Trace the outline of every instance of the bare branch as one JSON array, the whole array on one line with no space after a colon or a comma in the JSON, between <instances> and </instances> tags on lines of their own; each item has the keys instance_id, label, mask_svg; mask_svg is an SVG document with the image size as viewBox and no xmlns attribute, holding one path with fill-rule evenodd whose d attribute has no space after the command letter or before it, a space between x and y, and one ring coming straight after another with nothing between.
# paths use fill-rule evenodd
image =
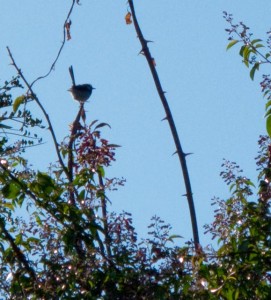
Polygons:
<instances>
[{"instance_id":1,"label":"bare branch","mask_svg":"<svg viewBox=\"0 0 271 300\"><path fill-rule=\"evenodd\" d=\"M199 244L199 238L198 231L197 222L192 191L191 186L186 160L186 156L182 149L178 134L176 128L174 120L166 98L165 93L161 85L159 77L155 67L154 60L152 56L148 47L148 42L144 37L141 30L136 17L133 1L132 0L128 0L129 5L131 10L134 26L142 47L141 53L145 56L152 74L155 85L166 114L166 118L168 121L175 144L176 148L176 152L178 155L182 170L183 174L184 181L186 189L186 194L189 206L194 240L195 245Z\"/></svg>"},{"instance_id":2,"label":"bare branch","mask_svg":"<svg viewBox=\"0 0 271 300\"><path fill-rule=\"evenodd\" d=\"M70 16L73 10L74 6L76 2L76 0L72 0L72 4L69 11L67 16L64 22L63 29L63 39L61 45L59 49L56 57L51 66L49 70L46 74L35 79L30 85L30 87L34 87L33 86L37 81L47 77L51 73L55 66L57 62L64 47L66 40L66 24L70 18Z\"/></svg>"},{"instance_id":3,"label":"bare branch","mask_svg":"<svg viewBox=\"0 0 271 300\"><path fill-rule=\"evenodd\" d=\"M56 152L59 160L59 162L65 173L68 179L69 179L69 174L67 168L64 163L62 158L58 147L58 143L56 138L55 133L53 129L52 124L48 115L45 109L36 95L33 90L31 86L26 79L21 71L16 64L9 47L7 47L8 52L10 57L12 61L13 66L15 67L18 73L26 85L31 95L38 105L42 111L46 119L49 126L49 130L52 136L55 147Z\"/></svg>"}]
</instances>

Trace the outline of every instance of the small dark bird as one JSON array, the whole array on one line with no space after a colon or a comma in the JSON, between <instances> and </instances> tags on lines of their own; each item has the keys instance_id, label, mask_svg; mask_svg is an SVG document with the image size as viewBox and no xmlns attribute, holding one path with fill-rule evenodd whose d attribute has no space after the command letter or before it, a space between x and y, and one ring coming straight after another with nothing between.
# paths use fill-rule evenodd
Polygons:
<instances>
[{"instance_id":1,"label":"small dark bird","mask_svg":"<svg viewBox=\"0 0 271 300\"><path fill-rule=\"evenodd\" d=\"M91 95L94 88L95 89L92 85L88 84L86 84L76 85L75 82L73 70L72 66L68 68L71 76L72 82L72 87L68 90L72 95L73 98L78 101L82 103L88 100L88 99Z\"/></svg>"}]
</instances>

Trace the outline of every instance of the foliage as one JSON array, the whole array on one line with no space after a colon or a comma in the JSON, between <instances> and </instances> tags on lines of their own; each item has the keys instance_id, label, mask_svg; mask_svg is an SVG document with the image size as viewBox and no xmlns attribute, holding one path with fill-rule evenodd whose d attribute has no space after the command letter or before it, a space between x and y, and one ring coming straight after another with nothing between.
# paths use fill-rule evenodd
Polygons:
<instances>
[{"instance_id":1,"label":"foliage","mask_svg":"<svg viewBox=\"0 0 271 300\"><path fill-rule=\"evenodd\" d=\"M116 146L101 137L100 129L108 124L94 122L89 125L72 124L77 126L76 132L72 131L76 136L69 136L62 142L60 150L68 166L72 156L72 165L68 173L72 175L72 183L60 163L54 163L47 172L31 170L28 162L20 148L16 150L16 155L8 150L9 139L4 140L1 152L1 199L0 242L1 272L0 289L3 297L11 299L24 299L28 297L32 299L75 299L79 298L94 299L100 298L115 299L158 298L163 295L178 295L180 287L178 281L179 273L178 247L172 248L168 246L175 238L169 235L170 227L158 217L154 217L150 226L149 238L138 242L136 233L133 227L131 215L125 212L119 214L107 212L108 199L105 191L114 190L125 183L123 179L105 178L105 170L114 160ZM15 105L10 96L10 106ZM70 140L74 141L71 149ZM38 122L33 128L40 126ZM25 102L26 109L29 103Z\"/></svg>"},{"instance_id":2,"label":"foliage","mask_svg":"<svg viewBox=\"0 0 271 300\"><path fill-rule=\"evenodd\" d=\"M1 135L0 133L1 143L1 147L5 147L7 144L7 136L20 136L20 139L15 139L13 146L9 140L8 148L2 149L6 152L10 153L11 152L15 153L19 151L23 151L27 147L32 146L35 144L40 144L43 140L35 133L31 134L30 128L36 127L43 128L42 121L39 119L34 117L31 111L26 108L26 104L33 100L30 95L22 95L18 97L13 101L11 93L16 90L23 88L18 75L10 80L5 81L3 85L0 89L0 109L1 107L0 125Z\"/></svg>"},{"instance_id":3,"label":"foliage","mask_svg":"<svg viewBox=\"0 0 271 300\"><path fill-rule=\"evenodd\" d=\"M210 245L204 248L190 240L180 247L175 241L182 236L171 234L171 226L155 215L151 220L146 239L138 238L131 214L127 212L118 213L110 211L109 191L115 191L125 183L124 179L106 177L106 171L115 160L115 152L118 146L102 137L102 129L109 124L93 121L87 126L84 106L80 105L78 113L70 129L70 133L61 143L57 143L50 120L39 99L20 71L9 51L11 59L20 76L4 83L1 89L0 100L2 111L1 119L0 176L0 295L6 299L191 299L271 299L271 219L270 210L271 188L271 143L269 137L261 136L259 140L259 152L256 159L259 175L259 190L255 193L255 186L244 174L237 164L224 160L221 176L229 187L230 195L227 199L214 198L215 213L213 222L204 228L218 244L216 250ZM262 63L257 60L257 56L265 57L267 63L269 58L258 51L264 46L259 39L253 39L244 23L233 25L232 15L224 14L231 27L227 32L238 35L238 40L231 36L228 48L243 42L240 52L246 66L251 66L250 75L252 79ZM27 148L42 143L41 138L45 131L44 121L34 117L29 103L37 105L43 113L54 143L58 160L46 170L33 171L27 155ZM270 97L270 79L267 75L261 83L265 97ZM13 96L18 89L23 89L22 79L27 89L20 97ZM71 30L65 23L65 30ZM267 119L271 116L267 110Z\"/></svg>"},{"instance_id":4,"label":"foliage","mask_svg":"<svg viewBox=\"0 0 271 300\"><path fill-rule=\"evenodd\" d=\"M213 280L209 283L213 291L224 299L268 299L271 294L270 278L271 264L270 240L271 218L269 209L268 198L264 200L260 199L255 203L251 198L253 185L250 180L242 176L242 172L236 164L225 161L224 164L226 171L222 172L222 176L226 182L230 185L232 196L225 201L215 198L213 204L219 206L215 212L215 220L211 225L206 226L206 230L212 234L213 238L217 238L220 245L214 256L215 264L215 268L211 268Z\"/></svg>"},{"instance_id":5,"label":"foliage","mask_svg":"<svg viewBox=\"0 0 271 300\"><path fill-rule=\"evenodd\" d=\"M253 81L255 76L256 71L259 71L262 65L271 64L270 55L271 57L271 31L267 32L268 36L264 45L263 39L256 38L254 39L249 27L244 24L242 21L237 24L233 23L233 15L226 12L224 12L224 16L225 20L229 23L230 27L226 29L229 35L229 43L226 49L229 49L238 44L242 46L241 47L239 53L242 58L243 58L243 62L248 68L251 67L250 72L250 77ZM271 137L271 79L269 74L263 74L262 77L263 79L260 84L262 89L263 95L266 98L267 102L265 106L266 114L265 113L266 121L266 127L269 137Z\"/></svg>"},{"instance_id":6,"label":"foliage","mask_svg":"<svg viewBox=\"0 0 271 300\"><path fill-rule=\"evenodd\" d=\"M72 156L72 169L65 172L59 162L50 167L48 171L35 171L30 168L24 152L17 150L16 155L8 150L9 139L4 143L1 152L1 173L0 256L0 289L3 297L10 299L149 299L268 299L271 294L271 260L270 243L271 219L269 210L270 144L269 138L262 136L259 141L260 150L257 157L260 185L258 201L252 201L254 186L252 182L242 175L242 170L234 163L224 160L221 176L229 186L232 195L225 201L215 197L213 204L217 206L213 223L204 227L220 245L217 251L210 246L203 249L199 246L195 248L192 241L181 247L175 245L175 239L181 237L170 234L171 226L156 216L152 217L147 239L138 239L130 214L126 212L118 214L107 209L109 202L106 194L124 184L125 180L105 177L106 170L115 160L115 152L117 145L110 143L102 137L100 130L108 124L94 121L89 125L73 123L71 130L76 136L68 136L63 142L60 149L66 164ZM72 183L66 173L72 174Z\"/></svg>"}]
</instances>

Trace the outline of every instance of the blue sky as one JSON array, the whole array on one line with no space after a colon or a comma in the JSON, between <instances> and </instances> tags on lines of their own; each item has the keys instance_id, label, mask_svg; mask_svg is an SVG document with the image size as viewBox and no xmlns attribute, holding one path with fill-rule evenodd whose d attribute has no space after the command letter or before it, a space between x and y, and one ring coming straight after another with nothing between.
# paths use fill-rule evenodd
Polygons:
<instances>
[{"instance_id":1,"label":"blue sky","mask_svg":"<svg viewBox=\"0 0 271 300\"><path fill-rule=\"evenodd\" d=\"M225 198L230 194L219 176L223 157L235 161L243 168L246 176L256 181L257 176L254 158L257 151L257 140L259 135L265 133L264 120L264 104L258 83L261 78L257 74L254 83L249 79L249 75L238 54L238 47L226 53L227 35L224 29L228 26L222 16L223 10L233 14L236 22L242 21L249 26L256 37L265 38L265 34L270 28L270 1L261 1L260 5L254 1L209 1L150 0L146 1L135 1L135 7L141 28L146 39L155 41L148 45L156 62L159 75L174 117L184 151L195 153L187 158L199 227L201 241L205 246L211 239L203 235L203 225L212 221L211 199L215 196ZM173 225L173 232L184 236L185 240L192 238L189 212L186 199L181 195L186 193L177 156L172 156L175 150L168 125L163 119L164 113L144 57L139 55L140 47L133 25L127 26L124 19L127 9L127 1L81 0L81 6L76 5L72 15L71 40L67 42L54 70L49 77L36 83L34 89L49 114L60 142L68 133L68 126L76 116L78 104L72 100L67 90L71 84L68 67L73 64L77 83L91 83L96 89L86 106L88 122L96 119L110 124L112 128L103 130L104 137L121 146L117 151L117 160L111 168L107 170L107 175L127 178L126 186L111 194L112 209L118 212L124 210L132 212L135 224L140 236L144 236L151 217L156 214ZM55 58L63 37L63 26L71 1L20 1L10 0L1 2L0 19L1 32L0 49L0 82L15 74L6 51L6 46L10 47L16 61L30 82L47 72ZM57 160L48 134L42 147L30 149L29 156L36 169L45 170L49 163Z\"/></svg>"}]
</instances>

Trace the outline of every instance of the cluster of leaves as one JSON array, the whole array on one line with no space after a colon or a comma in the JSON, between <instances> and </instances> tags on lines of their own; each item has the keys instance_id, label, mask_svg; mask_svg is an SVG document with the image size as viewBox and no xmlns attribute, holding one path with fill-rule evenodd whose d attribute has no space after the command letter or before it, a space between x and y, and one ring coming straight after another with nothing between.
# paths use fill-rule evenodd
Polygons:
<instances>
[{"instance_id":1,"label":"cluster of leaves","mask_svg":"<svg viewBox=\"0 0 271 300\"><path fill-rule=\"evenodd\" d=\"M224 17L226 21L230 24L230 28L226 29L230 37L229 38L230 41L227 47L227 51L229 49L238 43L242 45L239 52L240 55L243 59L243 63L249 68L251 65L250 76L253 81L255 75L255 71L259 69L260 65L265 63L269 63L270 52L268 51L265 55L261 53L259 49L266 47L261 43L264 42L260 39L253 39L253 34L249 32L250 28L246 26L243 22L239 22L238 24L234 24L232 14L228 14L227 12L224 12Z\"/></svg>"},{"instance_id":2,"label":"cluster of leaves","mask_svg":"<svg viewBox=\"0 0 271 300\"><path fill-rule=\"evenodd\" d=\"M98 129L107 124L101 123L92 128L96 122L92 122L90 126L83 125L76 133L76 138L72 137L74 142L72 166L73 182L69 180L61 164L52 165L48 172L35 172L29 168L27 161L17 151L16 156L7 151L3 152L0 168L1 201L0 212L0 290L3 297L10 299L76 299L80 298L91 299L153 299L180 294L180 280L179 269L181 265L178 259L179 253L178 248L171 248L167 244L172 242L174 237L170 236L170 227L157 217L152 218L150 238L138 242L130 214L124 212L120 214L110 213L105 209L108 201L105 190L112 190L118 185L123 185L124 181L115 178L109 179L105 177L105 170L114 160L116 146L103 139ZM64 159L71 150L68 143L63 143L61 148Z\"/></svg>"},{"instance_id":3,"label":"cluster of leaves","mask_svg":"<svg viewBox=\"0 0 271 300\"><path fill-rule=\"evenodd\" d=\"M107 216L109 245L107 245L104 222L99 212L100 203L98 194L94 195L93 190L99 191L97 185L95 189L94 173L84 184L84 200L80 192L75 206L69 202L69 193L65 182L61 183L55 178L45 173L30 174L27 178L21 176L13 169L9 170L1 166L1 185L2 191L0 233L1 246L0 253L1 260L0 269L0 289L4 298L15 299L50 299L54 298L63 299L156 299L161 296L179 294L179 269L181 264L178 259L178 249L170 248L165 245L173 239L169 235L170 227L157 217L152 219L150 238L137 243L137 238L130 214L124 212L119 215L112 213ZM73 190L82 189L82 183L86 178L86 174L82 172L75 178ZM16 208L27 209L28 217L19 217ZM87 190L91 191L88 197Z\"/></svg>"},{"instance_id":4,"label":"cluster of leaves","mask_svg":"<svg viewBox=\"0 0 271 300\"><path fill-rule=\"evenodd\" d=\"M226 29L229 35L229 43L226 49L229 49L237 44L241 45L239 53L242 58L243 58L243 62L248 68L251 67L250 72L250 76L253 81L255 76L255 72L260 70L260 66L266 64L271 64L270 55L271 57L271 29L267 33L267 38L265 42L261 39L257 38L254 39L249 27L247 27L242 21L237 24L234 23L232 14L228 14L227 12L224 12L224 17L230 26L231 27ZM263 96L266 98L267 102L265 106L266 114L265 113L266 121L266 127L269 137L271 137L271 79L269 74L263 74L262 77L263 79L260 84L262 89Z\"/></svg>"},{"instance_id":5,"label":"cluster of leaves","mask_svg":"<svg viewBox=\"0 0 271 300\"><path fill-rule=\"evenodd\" d=\"M27 108L27 104L32 101L31 95L25 94L18 97L14 100L11 93L23 88L22 84L20 82L20 78L21 77L17 76L8 81L5 81L2 87L0 87L0 106L1 110L0 121L0 128L1 132L0 136L1 140L1 153L0 155L2 158L4 153L17 153L24 150L26 146L27 147L32 146L35 144L39 144L43 141L41 137L40 139L36 133L32 134L30 129L36 127L43 128L42 120L34 117L30 109ZM11 136L15 137L13 144L12 144L11 140ZM7 145L7 136L9 136L9 142ZM19 135L20 139L16 139ZM21 105L22 109L19 109Z\"/></svg>"},{"instance_id":6,"label":"cluster of leaves","mask_svg":"<svg viewBox=\"0 0 271 300\"><path fill-rule=\"evenodd\" d=\"M271 132L271 112L270 108L271 102L271 81L269 75L264 75L261 84L263 94L267 99L266 110L267 130L269 137L260 135L259 144L260 150L256 158L259 174L259 188L258 195L254 195L255 186L249 179L242 175L242 171L237 164L225 160L223 164L224 171L220 174L230 189L231 195L226 201L215 197L213 204L217 207L215 211L215 219L213 223L205 226L206 232L211 234L213 238L218 241L220 247L216 250L212 249L205 251L206 258L199 268L198 274L201 274L204 285L208 293L207 299L269 299L271 295L271 218L270 209L271 189L270 185L271 177L271 144L270 140ZM234 25L232 15L224 12L224 17L231 27L226 29L229 35L227 50L237 44L241 45L239 53L243 59L243 63L250 69L250 78L254 80L255 72L259 70L261 65L270 63L269 57L271 53L270 32L267 33L268 37L265 46L261 39L254 39L247 26L242 21ZM265 53L261 52L263 48L268 50Z\"/></svg>"},{"instance_id":7,"label":"cluster of leaves","mask_svg":"<svg viewBox=\"0 0 271 300\"><path fill-rule=\"evenodd\" d=\"M102 123L97 125L97 121L92 122L89 126L80 124L79 119L83 107L81 107L68 139L68 143L64 142L60 145L54 140L59 160L46 172L32 170L27 161L22 155L22 143L33 140L41 142L32 131L38 129L44 129L40 120L34 118L28 106L29 102L34 101L42 108L38 99L31 91L13 100L11 90L22 87L17 77L5 83L0 95L1 107L7 110L2 114L0 125L3 135L0 145L1 154L0 169L0 295L6 299L209 299L271 299L271 217L270 210L271 188L271 149L269 137L261 136L259 142L260 149L256 161L258 167L260 187L257 195L254 191L255 187L251 181L245 177L237 164L224 160L221 176L229 187L231 195L226 201L215 197L213 203L216 207L213 223L205 226L205 230L218 242L218 250L209 246L203 249L200 245L188 241L182 248L175 244L176 235L171 235L171 226L156 216L152 218L147 237L139 240L133 224L131 214L124 212L119 214L109 211L108 192L125 183L123 179L105 177L106 170L115 159L116 145L103 138L99 129L108 124ZM251 66L250 76L253 80L255 72L263 62L256 59L259 55L269 63L269 54L263 55L258 50L263 47L260 39L253 39L248 27L241 23L233 25L232 16L225 13L225 17L231 28L227 30L231 36L228 48L240 42L242 46L240 52L246 66ZM265 96L269 97L271 81L267 75L261 83ZM12 137L15 129L18 139L14 141ZM54 139L53 129L50 124L49 128ZM232 38L235 33L239 39ZM131 16L127 15L128 24ZM267 121L271 113L267 115Z\"/></svg>"},{"instance_id":8,"label":"cluster of leaves","mask_svg":"<svg viewBox=\"0 0 271 300\"><path fill-rule=\"evenodd\" d=\"M13 157L0 164L1 200L0 223L0 289L3 297L10 299L168 299L267 299L271 294L270 276L271 268L270 238L271 226L271 218L269 210L269 199L261 197L263 191L259 191L259 202L250 201L254 187L250 180L242 176L242 170L235 164L224 160L222 177L229 186L232 194L228 200L214 199L214 203L217 207L214 222L205 228L219 243L218 251L210 247L203 249L199 246L195 249L193 243L189 242L183 247L174 246L176 236L170 234L172 227L156 216L152 218L147 238L139 240L130 214L126 212L119 214L112 212L103 214L104 202L109 203L105 193L114 185L123 185L123 180L106 179L105 168L109 166L114 159L115 146L101 137L101 133L97 129L103 127L103 122L92 129L95 122L88 126L83 126L77 134L73 148L74 158L73 165L74 179L72 183L65 177L60 165L51 166L50 172L35 172L27 167L27 162L21 158L21 164L12 164ZM262 181L266 180L270 157L269 147L270 139L262 136L259 142L260 149L257 161ZM63 153L68 145L62 144Z\"/></svg>"},{"instance_id":9,"label":"cluster of leaves","mask_svg":"<svg viewBox=\"0 0 271 300\"><path fill-rule=\"evenodd\" d=\"M225 201L217 198L214 199L214 204L218 206L215 212L215 221L210 225L206 226L206 231L212 234L213 238L216 238L221 246L214 254L214 266L209 270L212 274L208 283L212 291L223 299L269 299L271 292L271 254L270 250L271 218L268 200L262 201L260 191L259 194L260 198L255 202L252 197L254 186L250 180L243 176L239 166L225 161L226 169L222 174L225 180L230 186L232 196Z\"/></svg>"}]
</instances>

